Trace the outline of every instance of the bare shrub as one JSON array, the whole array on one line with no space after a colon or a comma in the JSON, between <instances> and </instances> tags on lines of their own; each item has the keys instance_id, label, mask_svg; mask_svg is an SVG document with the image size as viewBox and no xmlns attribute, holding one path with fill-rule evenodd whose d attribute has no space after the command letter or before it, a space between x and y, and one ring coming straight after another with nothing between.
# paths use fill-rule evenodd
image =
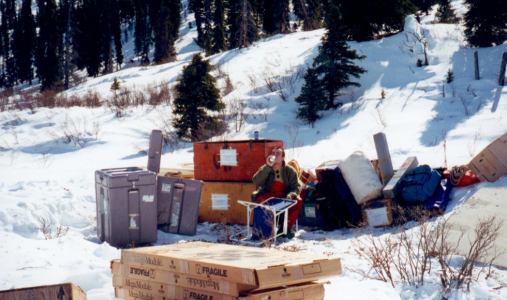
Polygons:
<instances>
[{"instance_id":1,"label":"bare shrub","mask_svg":"<svg viewBox=\"0 0 507 300\"><path fill-rule=\"evenodd\" d=\"M214 66L214 70L215 76L217 79L222 78L224 78L228 76L228 74L224 69L223 64L224 66L224 62L223 60L219 60Z\"/></svg>"},{"instance_id":2,"label":"bare shrub","mask_svg":"<svg viewBox=\"0 0 507 300\"><path fill-rule=\"evenodd\" d=\"M45 240L48 240L65 236L68 233L69 227L64 227L60 224L56 229L56 231L53 235L53 233L50 222L47 219L49 218L45 218L41 216L38 220L40 224L40 227L35 228L38 229L44 234Z\"/></svg>"},{"instance_id":3,"label":"bare shrub","mask_svg":"<svg viewBox=\"0 0 507 300\"><path fill-rule=\"evenodd\" d=\"M477 143L478 143L482 136L482 129L480 126L475 132L473 141L472 141L467 144L467 148L471 157L473 157L475 153L477 147Z\"/></svg>"},{"instance_id":4,"label":"bare shrub","mask_svg":"<svg viewBox=\"0 0 507 300\"><path fill-rule=\"evenodd\" d=\"M293 157L298 157L302 146L304 146L304 142L303 141L298 139L299 130L299 126L296 124L293 125L285 125L284 127L284 131L288 134L289 138L289 142L288 144L292 150L292 153Z\"/></svg>"},{"instance_id":5,"label":"bare shrub","mask_svg":"<svg viewBox=\"0 0 507 300\"><path fill-rule=\"evenodd\" d=\"M173 117L171 113L164 109L160 107L156 109L157 113L157 117L151 119L152 123L158 128L162 131L164 144L165 146L169 147L171 153L180 149L184 147L184 142L180 139L178 137L172 125Z\"/></svg>"},{"instance_id":6,"label":"bare shrub","mask_svg":"<svg viewBox=\"0 0 507 300\"><path fill-rule=\"evenodd\" d=\"M155 106L161 104L165 104L163 103L169 104L171 100L171 95L169 87L169 84L166 82L162 82L159 86L153 85L149 85L146 87L146 91L148 95L148 103L151 105Z\"/></svg>"},{"instance_id":7,"label":"bare shrub","mask_svg":"<svg viewBox=\"0 0 507 300\"><path fill-rule=\"evenodd\" d=\"M249 114L245 112L247 107L246 103L239 98L235 97L230 101L228 106L229 114L229 119L234 121L235 125L236 132L239 132L245 123L249 116Z\"/></svg>"},{"instance_id":8,"label":"bare shrub","mask_svg":"<svg viewBox=\"0 0 507 300\"><path fill-rule=\"evenodd\" d=\"M247 74L249 81L254 93L258 93L258 88L259 90L258 83L258 79L256 75L254 74Z\"/></svg>"},{"instance_id":9,"label":"bare shrub","mask_svg":"<svg viewBox=\"0 0 507 300\"><path fill-rule=\"evenodd\" d=\"M352 270L364 277L389 282L394 287L397 282L418 287L424 284L425 276L437 271L445 293L452 289L469 288L471 283L478 280L479 276L490 269L494 259L500 255L494 244L499 235L502 223L495 216L479 221L474 230L473 238L469 238L469 252L464 256L462 264L454 266L452 261L465 233L462 229L458 230L457 243L450 243L451 225L446 217L440 217L432 221L432 213L421 209L414 209L409 212L397 207L402 216L398 222L406 224L399 227L397 235L376 236L372 234L365 235L353 242L354 251L362 258L366 260L374 273ZM409 228L409 223L405 223L408 219L415 220L415 226ZM477 264L478 261L484 261L488 256L490 260L485 264Z\"/></svg>"},{"instance_id":10,"label":"bare shrub","mask_svg":"<svg viewBox=\"0 0 507 300\"><path fill-rule=\"evenodd\" d=\"M465 96L461 94L459 94L459 97L462 104L464 108L465 114L467 117L470 113L469 112L468 105L469 107L469 102L467 101Z\"/></svg>"},{"instance_id":11,"label":"bare shrub","mask_svg":"<svg viewBox=\"0 0 507 300\"><path fill-rule=\"evenodd\" d=\"M225 96L231 93L235 89L231 80L229 76L226 76L225 79L225 84L223 90L223 96Z\"/></svg>"}]
</instances>

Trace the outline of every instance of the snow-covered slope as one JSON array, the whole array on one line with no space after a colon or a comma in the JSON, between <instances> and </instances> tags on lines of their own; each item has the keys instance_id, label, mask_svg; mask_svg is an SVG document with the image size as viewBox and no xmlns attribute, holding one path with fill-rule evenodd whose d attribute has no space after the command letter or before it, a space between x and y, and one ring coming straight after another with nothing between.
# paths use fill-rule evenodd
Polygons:
<instances>
[{"instance_id":1,"label":"snow-covered slope","mask_svg":"<svg viewBox=\"0 0 507 300\"><path fill-rule=\"evenodd\" d=\"M432 15L423 18L420 26L412 16L407 18L404 32L381 40L348 44L368 58L356 63L369 71L360 78L361 87L347 90L339 99L345 103L339 110L325 112L314 128L305 125L295 118L296 104L293 99L299 94L303 81L297 72L311 65L324 30L278 35L257 42L247 49L234 50L215 55L208 59L231 77L235 90L224 98L225 103L243 101L250 116L238 133L231 122L227 139L253 138L253 131L259 131L261 138L285 140L288 159L296 158L302 167L313 168L327 160L345 158L354 151L361 150L374 159L376 155L372 135L382 130L387 136L395 169L409 156L417 156L420 162L436 167L444 165L445 157L449 166L465 164L492 140L507 131L507 90L496 84L503 52L507 51L507 45L481 49L470 49L463 43L462 26L453 24L432 24ZM5 266L0 275L0 290L21 287L71 281L81 286L88 294L88 300L114 299L108 261L119 257L120 252L106 244L100 244L95 233L95 210L94 171L103 168L146 165L149 133L171 118L171 107L167 105L154 106L128 108L124 117L119 118L108 108L63 108L0 112L0 260ZM439 279L435 276L419 289L398 285L395 290L387 283L365 279L350 270L368 271L368 265L353 252L351 242L358 236L353 231L307 232L302 230L290 244L296 244L310 253L338 255L343 258L344 275L331 280L332 284L326 287L326 299L434 299L439 293ZM103 99L113 97L110 86L116 76L123 87L138 88L148 85L172 84L198 48L193 41L196 36L195 28L189 30L188 23L194 17L190 14L181 27L182 37L177 41L178 61L158 66L125 68L113 74L92 79L68 91L69 95L82 95L94 92L100 93ZM470 291L451 293L451 299L504 299L507 295L506 288L492 289L504 285L507 275L505 270L495 269L495 275L486 280L482 276ZM197 236L189 237L166 234L160 231L158 244L197 239L216 240L224 237L210 224L200 224ZM179 150L172 151L168 146L162 158L162 166L173 167L193 160L192 143L182 143ZM485 183L453 191L450 210L468 200L478 188L489 186L507 186L505 177L494 183ZM64 237L46 241L41 231L41 217L50 223L54 233L59 225L70 228ZM417 58L424 59L423 46L418 37L427 41L429 66L416 68ZM479 52L481 80L474 80L473 51ZM266 85L265 79L285 82L281 91L270 92ZM79 141L64 144L62 138L70 132L80 137ZM454 84L442 84L449 69L454 72ZM464 8L461 0L452 2L454 7L463 14ZM379 229L376 234L389 234L389 230ZM387 93L386 99L381 99L381 89ZM223 77L218 80L221 87L226 83ZM445 139L447 147L446 154L442 146ZM282 92L287 101L281 99Z\"/></svg>"}]
</instances>

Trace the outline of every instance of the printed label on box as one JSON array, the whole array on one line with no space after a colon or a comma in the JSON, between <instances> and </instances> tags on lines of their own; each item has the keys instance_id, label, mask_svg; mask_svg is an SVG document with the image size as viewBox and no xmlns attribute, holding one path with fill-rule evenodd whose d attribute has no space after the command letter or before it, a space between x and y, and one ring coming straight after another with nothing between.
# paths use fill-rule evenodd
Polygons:
<instances>
[{"instance_id":1,"label":"printed label on box","mask_svg":"<svg viewBox=\"0 0 507 300\"><path fill-rule=\"evenodd\" d=\"M316 218L316 211L315 207L305 207L305 216L308 218Z\"/></svg>"},{"instance_id":2,"label":"printed label on box","mask_svg":"<svg viewBox=\"0 0 507 300\"><path fill-rule=\"evenodd\" d=\"M212 194L212 210L228 210L229 205L228 204L228 194Z\"/></svg>"},{"instance_id":3,"label":"printed label on box","mask_svg":"<svg viewBox=\"0 0 507 300\"><path fill-rule=\"evenodd\" d=\"M370 226L374 226L389 225L389 220L388 220L386 207L381 207L383 208L372 209L366 210L367 215L368 219L368 222Z\"/></svg>"},{"instance_id":4,"label":"printed label on box","mask_svg":"<svg viewBox=\"0 0 507 300\"><path fill-rule=\"evenodd\" d=\"M221 149L220 152L220 165L223 166L237 166L237 154L236 149Z\"/></svg>"},{"instance_id":5,"label":"printed label on box","mask_svg":"<svg viewBox=\"0 0 507 300\"><path fill-rule=\"evenodd\" d=\"M154 202L154 195L143 195L142 201L145 202Z\"/></svg>"},{"instance_id":6,"label":"printed label on box","mask_svg":"<svg viewBox=\"0 0 507 300\"><path fill-rule=\"evenodd\" d=\"M162 182L162 184L161 191L165 193L170 193L171 191L171 183L169 182Z\"/></svg>"}]
</instances>

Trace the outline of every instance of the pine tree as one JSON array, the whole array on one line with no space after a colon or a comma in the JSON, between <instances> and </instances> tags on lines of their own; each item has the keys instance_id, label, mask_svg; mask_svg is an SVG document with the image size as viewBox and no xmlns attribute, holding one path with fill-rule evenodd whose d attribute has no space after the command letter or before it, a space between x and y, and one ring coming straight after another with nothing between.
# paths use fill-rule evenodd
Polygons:
<instances>
[{"instance_id":1,"label":"pine tree","mask_svg":"<svg viewBox=\"0 0 507 300\"><path fill-rule=\"evenodd\" d=\"M312 68L308 68L304 76L305 81L301 90L301 94L294 101L300 104L298 110L297 117L303 120L307 123L313 128L316 121L322 117L318 112L325 110L326 106L326 100L324 88L319 78L319 75L314 66Z\"/></svg>"},{"instance_id":2,"label":"pine tree","mask_svg":"<svg viewBox=\"0 0 507 300\"><path fill-rule=\"evenodd\" d=\"M213 39L212 52L213 54L221 52L226 49L225 29L224 18L224 9L222 0L215 0L215 9L213 23Z\"/></svg>"},{"instance_id":3,"label":"pine tree","mask_svg":"<svg viewBox=\"0 0 507 300\"><path fill-rule=\"evenodd\" d=\"M355 50L350 50L346 42L346 34L340 19L340 14L337 6L332 5L329 10L333 17L326 18L326 32L322 39L322 44L318 49L319 53L315 59L315 67L317 72L320 76L328 98L327 109L336 108L340 104L335 104L334 99L341 89L350 86L360 87L359 83L351 81L351 77L358 78L367 71L364 69L355 65L352 60L361 60L367 57L358 55Z\"/></svg>"},{"instance_id":4,"label":"pine tree","mask_svg":"<svg viewBox=\"0 0 507 300\"><path fill-rule=\"evenodd\" d=\"M452 9L451 1L449 0L440 0L440 5L435 15L435 16L439 23L456 23L456 15L453 8Z\"/></svg>"},{"instance_id":5,"label":"pine tree","mask_svg":"<svg viewBox=\"0 0 507 300\"><path fill-rule=\"evenodd\" d=\"M280 33L285 34L290 32L290 19L289 0L264 0L264 13L263 26L265 31L268 36L278 34Z\"/></svg>"},{"instance_id":6,"label":"pine tree","mask_svg":"<svg viewBox=\"0 0 507 300\"><path fill-rule=\"evenodd\" d=\"M154 63L159 64L175 61L177 53L174 48L174 42L170 33L170 22L169 17L170 15L169 8L163 6L160 16L160 20L157 26L157 29L155 33L155 42Z\"/></svg>"},{"instance_id":7,"label":"pine tree","mask_svg":"<svg viewBox=\"0 0 507 300\"><path fill-rule=\"evenodd\" d=\"M179 93L174 102L174 106L173 113L178 116L173 123L179 137L184 137L189 138L193 142L201 139L200 128L216 128L218 124L218 120L208 115L207 111L219 111L225 108L225 104L220 100L220 92L216 85L216 78L209 74L214 68L207 60L203 60L202 56L198 53L193 56L190 64L184 67L181 77L177 79L176 91Z\"/></svg>"},{"instance_id":8,"label":"pine tree","mask_svg":"<svg viewBox=\"0 0 507 300\"><path fill-rule=\"evenodd\" d=\"M37 51L35 57L35 64L37 68L37 75L41 84L41 90L46 90L52 88L61 83L61 60L59 56L59 48L61 44L61 36L58 21L58 8L55 0L37 0L38 8L37 21L39 28L39 33L37 39Z\"/></svg>"},{"instance_id":9,"label":"pine tree","mask_svg":"<svg viewBox=\"0 0 507 300\"><path fill-rule=\"evenodd\" d=\"M182 8L181 0L167 0L167 7L169 8L170 30L170 34L172 38L173 42L175 42L178 38L180 33L179 30L180 26L182 22L181 14Z\"/></svg>"},{"instance_id":10,"label":"pine tree","mask_svg":"<svg viewBox=\"0 0 507 300\"><path fill-rule=\"evenodd\" d=\"M446 78L446 82L449 83L453 82L454 80L454 73L450 70L452 69L448 69L447 75Z\"/></svg>"},{"instance_id":11,"label":"pine tree","mask_svg":"<svg viewBox=\"0 0 507 300\"><path fill-rule=\"evenodd\" d=\"M228 42L228 49L233 49L238 48L239 42L239 23L238 25L239 9L240 5L239 4L241 0L228 0L227 5L226 15L227 29L226 33Z\"/></svg>"},{"instance_id":12,"label":"pine tree","mask_svg":"<svg viewBox=\"0 0 507 300\"><path fill-rule=\"evenodd\" d=\"M3 49L2 54L4 63L2 65L2 85L9 87L11 87L16 84L17 78L17 72L14 55L14 49L13 37L11 33L16 26L16 21L15 0L0 0L0 9L2 25L0 34L1 36Z\"/></svg>"},{"instance_id":13,"label":"pine tree","mask_svg":"<svg viewBox=\"0 0 507 300\"><path fill-rule=\"evenodd\" d=\"M135 30L134 37L135 51L136 55L141 57L141 65L146 65L150 63L149 56L149 52L151 41L151 33L152 31L149 23L148 10L148 5L147 0L135 0Z\"/></svg>"},{"instance_id":14,"label":"pine tree","mask_svg":"<svg viewBox=\"0 0 507 300\"><path fill-rule=\"evenodd\" d=\"M470 10L464 15L465 27L465 35L468 42L475 47L488 47L503 44L507 39L507 1L503 0L466 0L465 2Z\"/></svg>"},{"instance_id":15,"label":"pine tree","mask_svg":"<svg viewBox=\"0 0 507 300\"><path fill-rule=\"evenodd\" d=\"M36 26L34 17L31 8L32 0L23 0L21 10L14 33L14 38L13 49L15 61L17 68L17 78L22 82L28 82L31 86L34 75L34 68L33 66L34 62L36 35Z\"/></svg>"},{"instance_id":16,"label":"pine tree","mask_svg":"<svg viewBox=\"0 0 507 300\"><path fill-rule=\"evenodd\" d=\"M257 40L259 39L258 30L253 13L252 6L248 0L240 0L240 10L238 14L238 20L237 18L238 26L238 37L239 35L238 42L238 47L240 48L247 47Z\"/></svg>"},{"instance_id":17,"label":"pine tree","mask_svg":"<svg viewBox=\"0 0 507 300\"><path fill-rule=\"evenodd\" d=\"M412 3L417 7L423 12L427 15L428 15L430 10L431 10L432 5L434 5L435 0L412 0Z\"/></svg>"},{"instance_id":18,"label":"pine tree","mask_svg":"<svg viewBox=\"0 0 507 300\"><path fill-rule=\"evenodd\" d=\"M308 22L310 27L306 28L303 29L305 30L313 30L318 29L322 27L322 23L324 12L324 8L322 4L322 0L306 0L307 6L307 11L309 22Z\"/></svg>"}]
</instances>

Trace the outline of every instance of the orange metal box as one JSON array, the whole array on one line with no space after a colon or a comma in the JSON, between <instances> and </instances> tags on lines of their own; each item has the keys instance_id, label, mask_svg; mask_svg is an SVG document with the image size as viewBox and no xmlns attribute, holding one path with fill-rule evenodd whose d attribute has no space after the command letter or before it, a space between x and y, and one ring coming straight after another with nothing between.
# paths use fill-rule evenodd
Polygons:
<instances>
[{"instance_id":1,"label":"orange metal box","mask_svg":"<svg viewBox=\"0 0 507 300\"><path fill-rule=\"evenodd\" d=\"M270 153L272 148L276 146L283 147L283 141L279 140L244 140L194 143L194 174L196 180L230 182L247 182L252 181L252 177L265 162L267 157Z\"/></svg>"}]
</instances>

